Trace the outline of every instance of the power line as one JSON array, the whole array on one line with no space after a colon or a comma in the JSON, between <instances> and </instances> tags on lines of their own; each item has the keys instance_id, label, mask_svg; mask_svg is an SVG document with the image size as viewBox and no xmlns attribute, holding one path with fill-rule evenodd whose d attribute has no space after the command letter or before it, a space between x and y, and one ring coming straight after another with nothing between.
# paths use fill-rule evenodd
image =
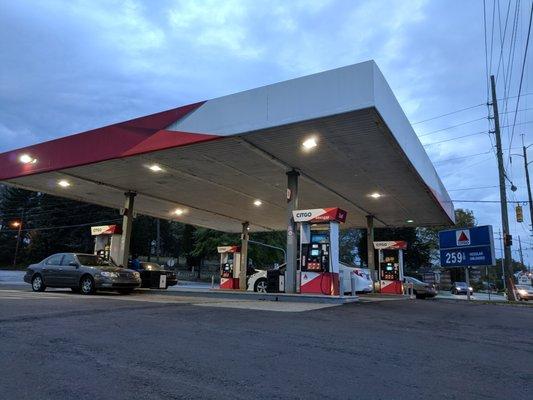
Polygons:
<instances>
[{"instance_id":1,"label":"power line","mask_svg":"<svg viewBox=\"0 0 533 400\"><path fill-rule=\"evenodd\" d=\"M472 203L495 203L499 204L502 203L498 200L472 200L458 199L456 200L450 200L453 202ZM528 202L530 201L523 201L513 200L515 201L508 200L507 203L526 204L530 203Z\"/></svg>"},{"instance_id":2,"label":"power line","mask_svg":"<svg viewBox=\"0 0 533 400\"><path fill-rule=\"evenodd\" d=\"M451 115L479 107L488 105L485 103L481 103L479 104L467 107L450 112L442 114L423 120L411 123L411 125L415 125L419 124ZM512 99L517 97L518 96L513 96L507 97L504 96L504 97L497 100L503 101L508 99ZM522 94L522 97L532 95L533 93L533 92L528 93Z\"/></svg>"},{"instance_id":3,"label":"power line","mask_svg":"<svg viewBox=\"0 0 533 400\"><path fill-rule=\"evenodd\" d=\"M518 93L518 97L516 103L516 107L515 111L510 140L509 147L511 147L514 136L516 122L522 87L523 79L529 44L531 28L533 13L533 2L531 5L529 23L527 36L522 66Z\"/></svg>"},{"instance_id":4,"label":"power line","mask_svg":"<svg viewBox=\"0 0 533 400\"><path fill-rule=\"evenodd\" d=\"M474 133L460 136L443 140L440 141L423 144L423 146L430 146L432 145L446 142L460 139L476 135L484 134L488 133L485 131L481 131ZM516 124L517 126L519 125L523 125L533 123L533 121L527 121L525 122ZM503 128L511 126L512 125L507 125L505 126L500 127Z\"/></svg>"},{"instance_id":5,"label":"power line","mask_svg":"<svg viewBox=\"0 0 533 400\"><path fill-rule=\"evenodd\" d=\"M21 231L40 231L44 230L61 229L80 227L93 225L98 224L121 221L121 219L108 219L110 220L105 220L86 223L82 224L70 225L61 226L49 227L33 228L21 229Z\"/></svg>"},{"instance_id":6,"label":"power line","mask_svg":"<svg viewBox=\"0 0 533 400\"><path fill-rule=\"evenodd\" d=\"M468 121L458 124L443 128L418 135L418 137L421 137L430 135L436 133L454 128L468 124L474 122L487 119L487 117L483 117Z\"/></svg>"}]
</instances>

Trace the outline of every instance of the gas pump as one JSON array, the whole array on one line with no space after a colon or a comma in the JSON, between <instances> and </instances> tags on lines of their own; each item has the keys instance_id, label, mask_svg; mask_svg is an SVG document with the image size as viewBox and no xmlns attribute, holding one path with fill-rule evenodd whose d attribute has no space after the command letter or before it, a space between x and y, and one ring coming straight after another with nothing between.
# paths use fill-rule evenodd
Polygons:
<instances>
[{"instance_id":1,"label":"gas pump","mask_svg":"<svg viewBox=\"0 0 533 400\"><path fill-rule=\"evenodd\" d=\"M379 241L374 243L374 249L378 250L378 272L380 293L395 294L403 294L403 252L407 247L407 242L403 241Z\"/></svg>"},{"instance_id":2,"label":"gas pump","mask_svg":"<svg viewBox=\"0 0 533 400\"><path fill-rule=\"evenodd\" d=\"M220 246L216 248L220 254L220 289L239 289L239 273L241 266L241 255L239 246Z\"/></svg>"},{"instance_id":3,"label":"gas pump","mask_svg":"<svg viewBox=\"0 0 533 400\"><path fill-rule=\"evenodd\" d=\"M339 295L339 224L346 221L346 212L338 208L299 210L293 211L294 221L300 224L300 261L298 265L297 277L300 293L332 295Z\"/></svg>"},{"instance_id":4,"label":"gas pump","mask_svg":"<svg viewBox=\"0 0 533 400\"><path fill-rule=\"evenodd\" d=\"M103 226L97 226L91 227L91 235L95 237L95 241L94 254L96 254L107 260L111 259L114 260L119 260L120 243L121 237L121 228L116 225L107 225Z\"/></svg>"}]
</instances>

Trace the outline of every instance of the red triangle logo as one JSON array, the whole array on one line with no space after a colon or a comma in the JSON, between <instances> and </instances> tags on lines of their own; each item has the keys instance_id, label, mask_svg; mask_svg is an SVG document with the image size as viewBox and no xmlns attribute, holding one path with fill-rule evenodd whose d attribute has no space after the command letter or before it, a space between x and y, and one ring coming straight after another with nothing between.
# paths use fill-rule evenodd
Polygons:
<instances>
[{"instance_id":1,"label":"red triangle logo","mask_svg":"<svg viewBox=\"0 0 533 400\"><path fill-rule=\"evenodd\" d=\"M459 237L458 241L460 242L467 241L469 240L467 236L464 231L462 231Z\"/></svg>"}]
</instances>

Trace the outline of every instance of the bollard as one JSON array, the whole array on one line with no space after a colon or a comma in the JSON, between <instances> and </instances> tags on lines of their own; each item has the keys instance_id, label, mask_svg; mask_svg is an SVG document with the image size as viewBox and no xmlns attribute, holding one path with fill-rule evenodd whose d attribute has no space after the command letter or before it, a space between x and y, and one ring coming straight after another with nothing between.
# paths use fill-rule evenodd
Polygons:
<instances>
[{"instance_id":1,"label":"bollard","mask_svg":"<svg viewBox=\"0 0 533 400\"><path fill-rule=\"evenodd\" d=\"M409 298L411 299L415 299L414 292L414 285L413 283L409 283L408 286L408 290Z\"/></svg>"},{"instance_id":2,"label":"bollard","mask_svg":"<svg viewBox=\"0 0 533 400\"><path fill-rule=\"evenodd\" d=\"M356 277L354 272L352 272L350 277L351 283L351 294L352 296L356 296Z\"/></svg>"},{"instance_id":3,"label":"bollard","mask_svg":"<svg viewBox=\"0 0 533 400\"><path fill-rule=\"evenodd\" d=\"M215 286L215 277L213 274L211 277L211 288L214 288Z\"/></svg>"},{"instance_id":4,"label":"bollard","mask_svg":"<svg viewBox=\"0 0 533 400\"><path fill-rule=\"evenodd\" d=\"M344 296L344 289L343 285L344 277L344 272L342 269L339 274L339 296L342 297Z\"/></svg>"}]
</instances>

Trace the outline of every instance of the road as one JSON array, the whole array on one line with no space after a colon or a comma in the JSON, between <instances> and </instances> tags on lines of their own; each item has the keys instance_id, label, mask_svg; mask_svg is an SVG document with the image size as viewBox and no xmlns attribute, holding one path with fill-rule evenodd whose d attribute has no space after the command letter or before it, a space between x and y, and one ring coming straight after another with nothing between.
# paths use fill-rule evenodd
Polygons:
<instances>
[{"instance_id":1,"label":"road","mask_svg":"<svg viewBox=\"0 0 533 400\"><path fill-rule=\"evenodd\" d=\"M129 296L109 295L83 296L64 291L33 293L28 287L0 285L0 383L2 398L9 399L310 399L526 399L532 398L533 308L524 306L413 300L375 302L301 309L271 308L280 302L221 301L172 295L162 296L144 293Z\"/></svg>"}]
</instances>

